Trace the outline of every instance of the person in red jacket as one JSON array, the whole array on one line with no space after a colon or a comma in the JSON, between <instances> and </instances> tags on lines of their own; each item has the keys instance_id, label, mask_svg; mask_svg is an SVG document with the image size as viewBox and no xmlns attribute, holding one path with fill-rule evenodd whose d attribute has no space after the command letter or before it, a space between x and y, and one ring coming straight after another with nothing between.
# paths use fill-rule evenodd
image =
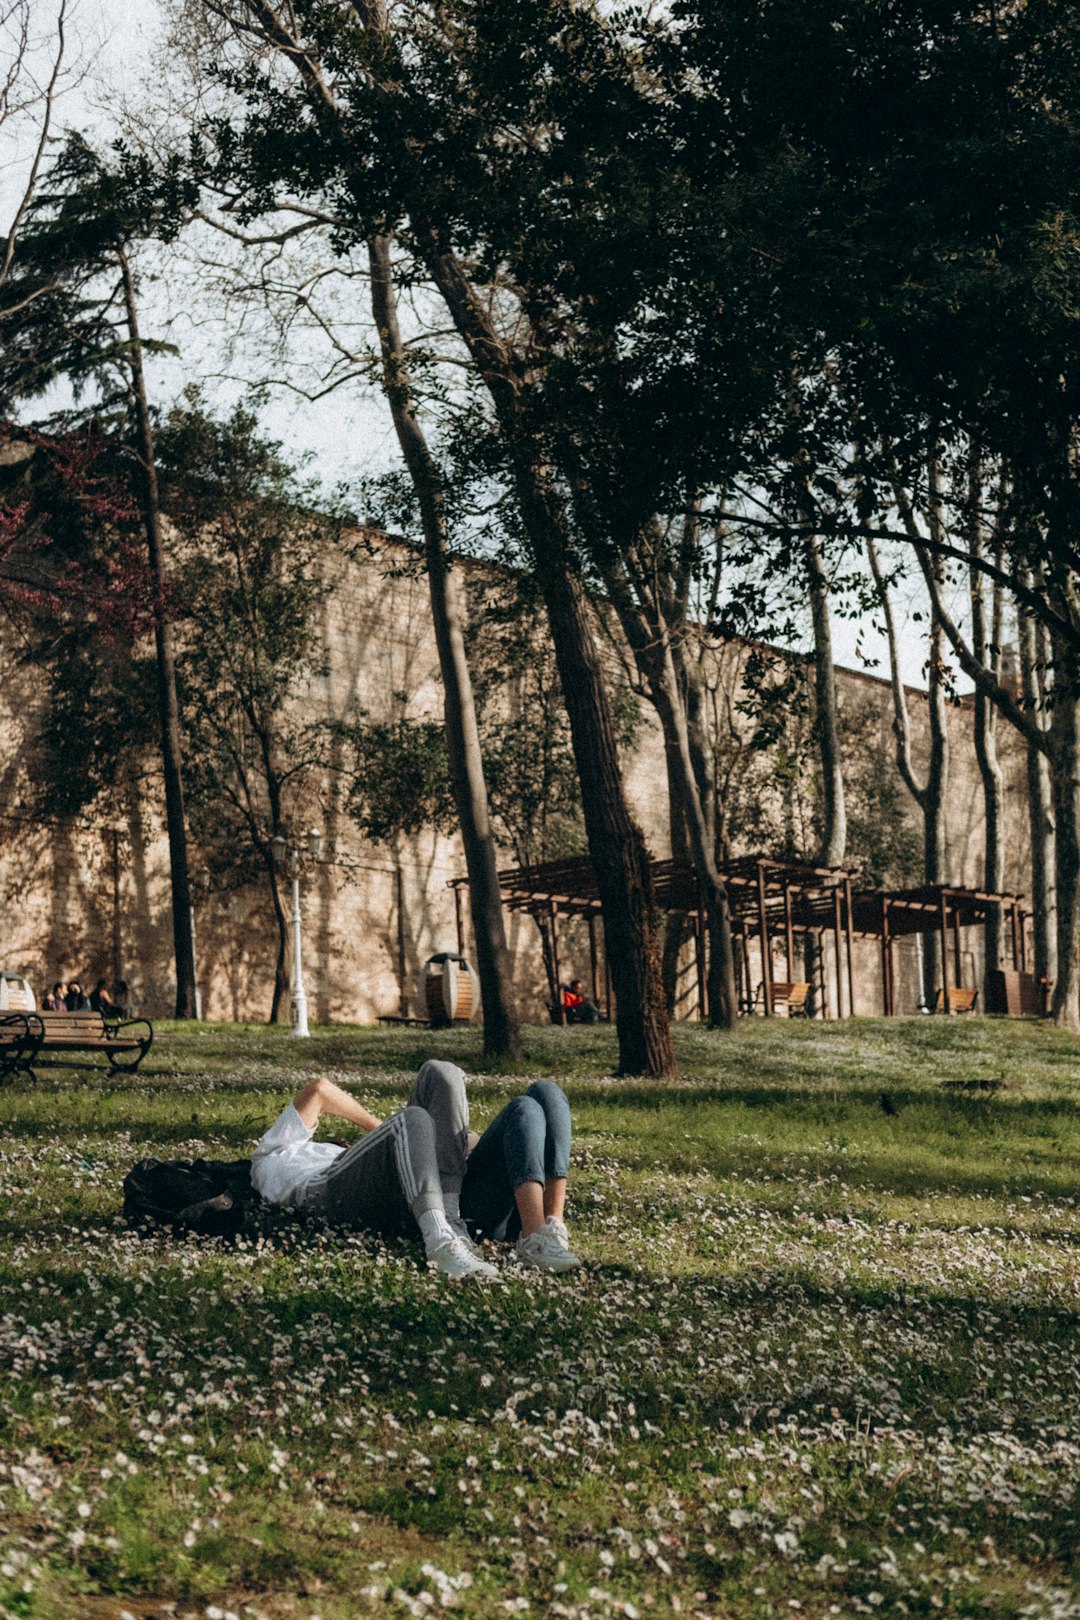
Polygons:
<instances>
[{"instance_id":1,"label":"person in red jacket","mask_svg":"<svg viewBox=\"0 0 1080 1620\"><path fill-rule=\"evenodd\" d=\"M593 1024L600 1020L599 1010L595 1003L585 997L582 981L575 979L568 986L564 986L562 992L562 1003L567 1024Z\"/></svg>"}]
</instances>

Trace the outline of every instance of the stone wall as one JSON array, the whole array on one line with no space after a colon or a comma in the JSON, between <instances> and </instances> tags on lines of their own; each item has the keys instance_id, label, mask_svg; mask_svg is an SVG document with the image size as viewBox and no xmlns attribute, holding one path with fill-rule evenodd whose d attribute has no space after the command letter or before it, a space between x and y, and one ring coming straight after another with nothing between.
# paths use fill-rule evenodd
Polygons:
<instances>
[{"instance_id":1,"label":"stone wall","mask_svg":"<svg viewBox=\"0 0 1080 1620\"><path fill-rule=\"evenodd\" d=\"M329 859L304 878L304 956L311 1017L320 1021L369 1021L383 1013L416 1012L415 979L426 956L456 944L454 897L447 881L465 872L459 840L427 830L391 849L366 843L342 811L330 780L322 797ZM11 649L0 660L4 696L0 722L5 743L0 795L0 893L5 915L3 967L25 972L40 991L55 978L112 976L113 816L103 824L38 825L22 811L40 699L33 679ZM425 581L409 548L379 540L369 552L328 560L331 580L318 627L330 674L306 695L314 711L340 720L364 710L373 720L404 712L412 719L441 718L441 691ZM122 968L142 1012L167 1017L173 1002L168 872L158 781L150 761L143 795L124 808L119 877ZM220 895L196 890L197 957L205 1017L253 1021L267 1016L272 986L275 930L267 895L254 889ZM971 736L971 708L965 703L951 709L952 778L948 804L949 877L956 883L982 885L982 798ZM657 858L670 855L664 754L657 724L647 709L626 772L627 793ZM882 773L893 773L890 689L873 675L839 670L841 709ZM1022 746L1002 727L999 743L1007 778L1007 888L1029 888L1025 777ZM516 913L508 918L511 953L525 1017L543 1018L547 996L536 925ZM856 1012L880 1011L880 964L877 946L858 946ZM585 929L568 927L561 940L564 976L588 977L589 955ZM908 940L896 948L898 1007L913 1012L917 1001L913 945ZM927 749L925 694L909 692L917 768L923 771ZM739 677L739 653L728 650L716 658L718 703ZM982 984L980 941L965 940L965 982ZM745 792L753 812L756 787L741 764ZM900 795L900 812L919 825L908 795ZM688 994L682 1010L692 1012L695 998Z\"/></svg>"}]
</instances>

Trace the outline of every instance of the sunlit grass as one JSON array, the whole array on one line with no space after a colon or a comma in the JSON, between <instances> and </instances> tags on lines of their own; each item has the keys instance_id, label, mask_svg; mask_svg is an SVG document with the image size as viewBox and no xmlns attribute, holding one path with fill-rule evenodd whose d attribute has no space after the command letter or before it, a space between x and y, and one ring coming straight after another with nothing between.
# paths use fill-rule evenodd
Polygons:
<instances>
[{"instance_id":1,"label":"sunlit grass","mask_svg":"<svg viewBox=\"0 0 1080 1620\"><path fill-rule=\"evenodd\" d=\"M927 1019L829 1025L752 1020L730 1037L684 1027L677 1082L617 1081L611 1030L530 1030L520 1077L480 1074L478 1033L333 1029L302 1043L259 1026L165 1027L139 1076L58 1065L1 1090L0 1381L2 1399L0 1607L17 1616L193 1614L344 1617L371 1612L573 1616L831 1614L1080 1615L1074 1563L1080 1535L1080 1089L1080 1041L1030 1023ZM117 1217L123 1173L141 1155L240 1157L304 1077L325 1070L382 1115L403 1103L413 1071L427 1055L451 1055L471 1072L474 1121L482 1126L523 1079L546 1072L568 1087L576 1123L570 1222L588 1272L561 1280L505 1270L497 1284L461 1288L425 1272L419 1247L324 1231L283 1212L265 1212L237 1246L140 1240ZM981 1092L943 1084L979 1080L1009 1087Z\"/></svg>"}]
</instances>

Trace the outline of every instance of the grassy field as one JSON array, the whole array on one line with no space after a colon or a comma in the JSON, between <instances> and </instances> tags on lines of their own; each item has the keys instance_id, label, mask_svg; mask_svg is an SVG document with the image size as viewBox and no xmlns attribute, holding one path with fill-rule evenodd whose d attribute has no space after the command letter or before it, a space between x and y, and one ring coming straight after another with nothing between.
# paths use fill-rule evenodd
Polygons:
<instances>
[{"instance_id":1,"label":"grassy field","mask_svg":"<svg viewBox=\"0 0 1080 1620\"><path fill-rule=\"evenodd\" d=\"M614 1081L609 1030L531 1030L525 1075L550 1074L568 1086L576 1124L569 1221L588 1270L562 1279L505 1268L497 1283L457 1285L425 1271L419 1247L329 1232L277 1211L236 1246L139 1239L118 1218L122 1175L141 1155L240 1157L304 1076L327 1071L383 1115L400 1104L423 1056L451 1055L471 1072L474 1122L482 1127L521 1078L476 1074L478 1035L334 1029L301 1044L259 1027L165 1028L142 1075L113 1078L95 1065L53 1068L0 1090L0 1527L0 1612L15 1616L343 1618L362 1614L578 1617L828 1615L1080 1616L1080 1338L1080 1040L1025 1023L929 1019L825 1025L750 1020L731 1038L682 1029L678 1083Z\"/></svg>"}]
</instances>

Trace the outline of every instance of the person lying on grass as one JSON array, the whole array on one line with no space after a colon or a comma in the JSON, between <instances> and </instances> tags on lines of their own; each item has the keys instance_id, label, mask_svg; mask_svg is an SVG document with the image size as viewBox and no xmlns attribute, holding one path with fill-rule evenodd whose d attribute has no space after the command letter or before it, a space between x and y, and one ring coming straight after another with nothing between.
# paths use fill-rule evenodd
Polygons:
<instances>
[{"instance_id":1,"label":"person lying on grass","mask_svg":"<svg viewBox=\"0 0 1080 1620\"><path fill-rule=\"evenodd\" d=\"M496 1271L475 1246L474 1234L502 1238L515 1212L521 1221L515 1253L523 1264L557 1273L577 1269L582 1262L571 1251L563 1218L571 1136L570 1110L565 1094L551 1080L537 1080L505 1106L478 1140L470 1137L465 1073L455 1064L431 1059L422 1065L405 1108L383 1123L325 1076L303 1087L257 1144L252 1161L252 1185L270 1203L298 1206L337 1222L393 1236L420 1230L430 1264L449 1276L494 1276ZM311 1140L323 1113L356 1124L368 1133L348 1149Z\"/></svg>"}]
</instances>

